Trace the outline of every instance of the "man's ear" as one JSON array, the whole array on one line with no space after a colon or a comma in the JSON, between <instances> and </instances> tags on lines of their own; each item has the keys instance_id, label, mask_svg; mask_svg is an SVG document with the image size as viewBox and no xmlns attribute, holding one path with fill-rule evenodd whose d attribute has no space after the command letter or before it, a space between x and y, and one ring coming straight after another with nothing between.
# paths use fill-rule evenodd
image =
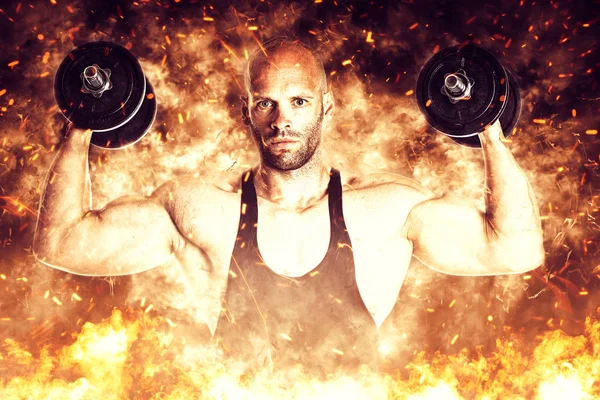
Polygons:
<instances>
[{"instance_id":1,"label":"man's ear","mask_svg":"<svg viewBox=\"0 0 600 400\"><path fill-rule=\"evenodd\" d=\"M250 120L248 102L248 98L245 96L241 96L240 99L241 103L241 107L242 121L246 126L250 125Z\"/></svg>"}]
</instances>

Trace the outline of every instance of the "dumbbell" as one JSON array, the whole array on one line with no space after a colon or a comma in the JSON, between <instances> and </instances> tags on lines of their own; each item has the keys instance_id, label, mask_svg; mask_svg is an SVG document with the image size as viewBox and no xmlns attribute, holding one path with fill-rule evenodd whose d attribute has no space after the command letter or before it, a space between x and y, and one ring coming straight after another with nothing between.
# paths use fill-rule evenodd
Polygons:
<instances>
[{"instance_id":1,"label":"dumbbell","mask_svg":"<svg viewBox=\"0 0 600 400\"><path fill-rule=\"evenodd\" d=\"M127 49L117 44L104 41L98 41L85 44L74 49L68 54L60 65L55 75L54 88L55 99L62 114L78 128L93 130L91 143L99 148L112 149L121 148L139 141L149 130L155 120L157 109L157 100L152 86L145 76L141 66L135 56Z\"/></svg>"},{"instance_id":2,"label":"dumbbell","mask_svg":"<svg viewBox=\"0 0 600 400\"><path fill-rule=\"evenodd\" d=\"M471 147L481 147L478 135L499 119L505 138L514 133L521 112L522 102L518 83L513 74L502 66L496 57L489 52L477 46L470 44L469 45L448 47L438 52L426 62L421 70L417 81L416 96L418 105L430 125L456 142Z\"/></svg>"}]
</instances>

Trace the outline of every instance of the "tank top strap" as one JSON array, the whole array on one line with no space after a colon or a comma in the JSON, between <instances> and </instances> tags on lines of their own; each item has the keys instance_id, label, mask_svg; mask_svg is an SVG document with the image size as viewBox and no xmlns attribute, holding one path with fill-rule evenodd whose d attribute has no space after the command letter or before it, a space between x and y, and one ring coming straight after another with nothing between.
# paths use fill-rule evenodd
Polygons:
<instances>
[{"instance_id":1,"label":"tank top strap","mask_svg":"<svg viewBox=\"0 0 600 400\"><path fill-rule=\"evenodd\" d=\"M342 193L342 188L340 172L332 167L330 174L330 179L328 187L328 197L330 220L332 236L338 238L341 236L347 236L347 231L343 214Z\"/></svg>"},{"instance_id":2,"label":"tank top strap","mask_svg":"<svg viewBox=\"0 0 600 400\"><path fill-rule=\"evenodd\" d=\"M242 173L241 186L240 218L238 230L238 239L241 239L240 236L246 236L246 239L255 238L258 216L257 196L253 181L254 173L252 169Z\"/></svg>"}]
</instances>

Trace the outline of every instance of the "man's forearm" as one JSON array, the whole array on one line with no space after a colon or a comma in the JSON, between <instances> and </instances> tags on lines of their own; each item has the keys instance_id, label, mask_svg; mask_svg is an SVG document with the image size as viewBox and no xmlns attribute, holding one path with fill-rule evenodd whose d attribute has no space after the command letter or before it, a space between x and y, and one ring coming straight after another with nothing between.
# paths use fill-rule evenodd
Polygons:
<instances>
[{"instance_id":1,"label":"man's forearm","mask_svg":"<svg viewBox=\"0 0 600 400\"><path fill-rule=\"evenodd\" d=\"M91 136L91 131L73 130L67 137L60 148L47 176L40 204L39 214L34 241L34 249L38 250L40 246L47 246L49 241L53 241L53 237L59 237L61 228L71 225L80 219L89 206L89 186L88 155Z\"/></svg>"},{"instance_id":2,"label":"man's forearm","mask_svg":"<svg viewBox=\"0 0 600 400\"><path fill-rule=\"evenodd\" d=\"M489 242L498 245L495 250L506 262L513 263L515 259L521 260L526 264L535 264L531 268L537 267L543 260L544 255L543 246L543 238L538 208L534 193L524 173L518 165L512 154L500 139L499 124L479 135L482 143L486 175L486 218L491 228Z\"/></svg>"}]
</instances>

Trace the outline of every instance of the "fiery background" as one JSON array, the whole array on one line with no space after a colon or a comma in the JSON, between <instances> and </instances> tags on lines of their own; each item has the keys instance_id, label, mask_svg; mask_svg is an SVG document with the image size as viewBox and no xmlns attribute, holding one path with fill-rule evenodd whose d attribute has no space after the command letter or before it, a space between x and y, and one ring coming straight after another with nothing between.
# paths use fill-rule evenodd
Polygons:
<instances>
[{"instance_id":1,"label":"fiery background","mask_svg":"<svg viewBox=\"0 0 600 400\"><path fill-rule=\"evenodd\" d=\"M511 0L484 4L444 1L355 2L329 0L306 2L247 1L223 2L140 0L136 2L47 0L3 3L0 14L0 398L11 398L372 398L555 398L588 399L600 397L600 252L598 239L600 116L597 2ZM494 53L519 80L524 108L518 130L506 143L531 181L539 203L545 236L546 262L540 269L524 275L472 278L445 276L414 262L403 286L395 309L382 328L382 353L385 359L380 373L365 372L359 380L335 374L322 383L296 370L236 375L210 346L193 289L186 286L176 268L165 267L128 277L78 277L37 264L30 251L42 183L55 154L64 120L54 101L53 76L68 51L88 41L105 40L122 44L137 56L156 91L159 107L156 123L142 141L131 147L114 152L92 148L89 156L95 208L129 192L148 194L164 181L189 174L204 180L224 171L237 175L259 159L239 118L241 73L248 54L272 35L295 36L317 49L323 57L336 100L335 122L325 134L325 148L329 163L357 175L383 170L411 177L440 194L446 191L483 200L483 162L480 150L460 146L429 128L419 112L413 92L420 67L441 48L471 41Z\"/></svg>"}]
</instances>

